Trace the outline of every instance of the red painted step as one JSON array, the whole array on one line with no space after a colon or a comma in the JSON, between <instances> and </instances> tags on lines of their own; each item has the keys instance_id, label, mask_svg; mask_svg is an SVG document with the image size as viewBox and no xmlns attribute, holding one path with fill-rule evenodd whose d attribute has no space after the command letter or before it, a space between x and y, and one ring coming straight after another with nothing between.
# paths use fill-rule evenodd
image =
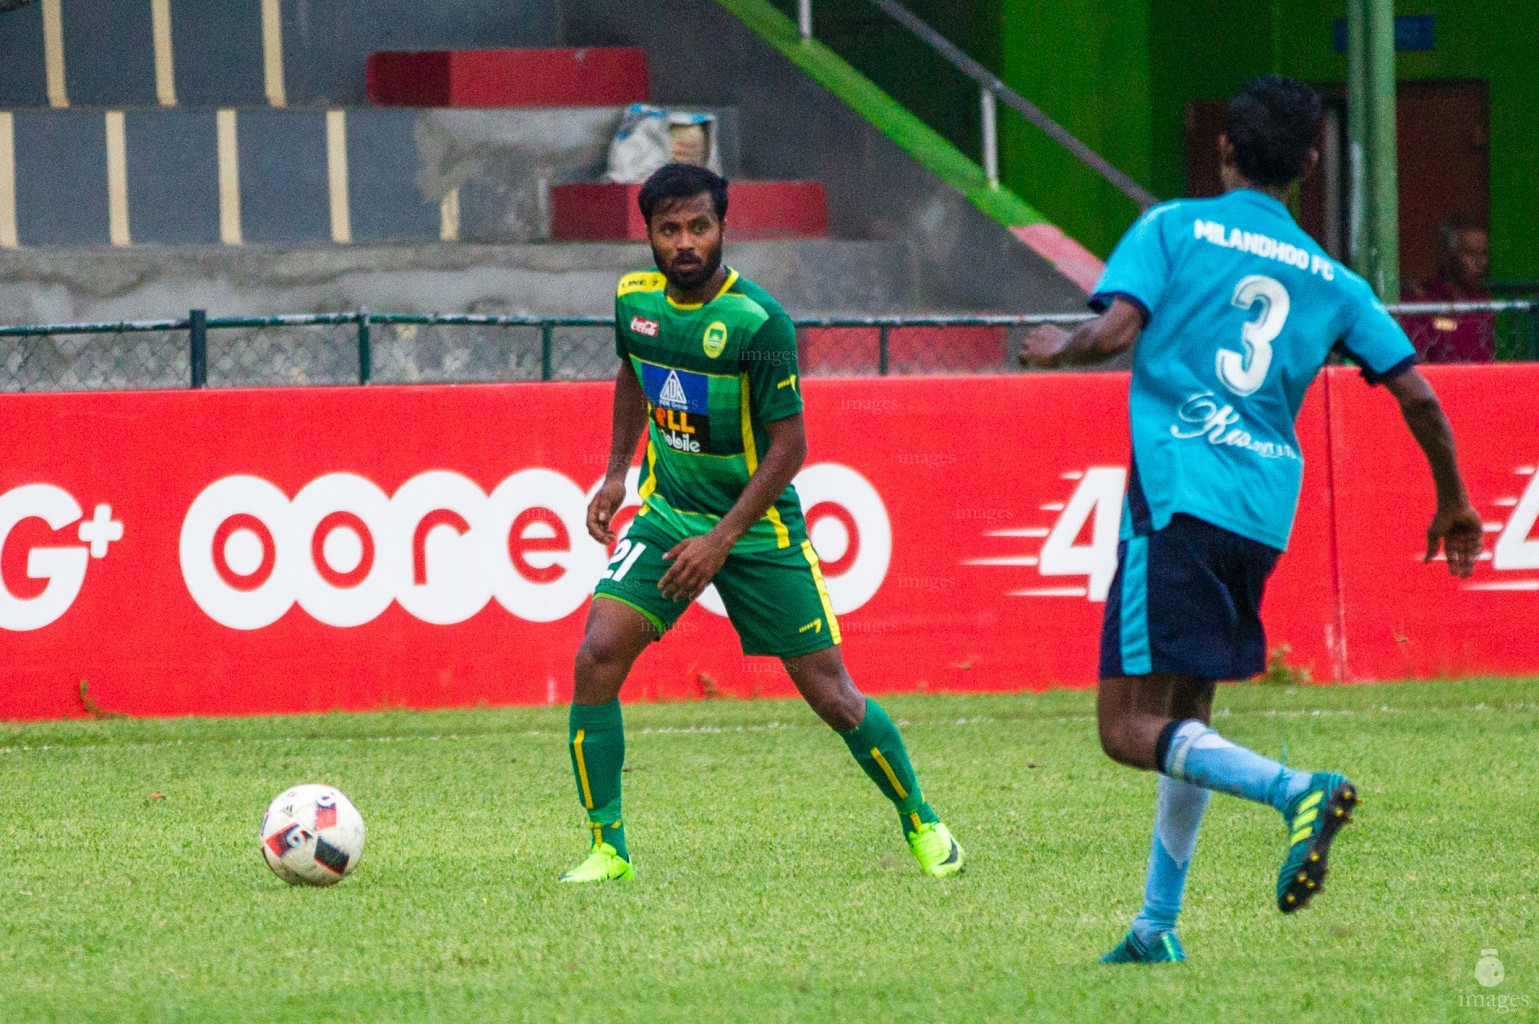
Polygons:
<instances>
[{"instance_id":1,"label":"red painted step","mask_svg":"<svg viewBox=\"0 0 1539 1024\"><path fill-rule=\"evenodd\" d=\"M744 181L730 184L727 224L730 239L752 240L823 237L828 231L828 215L825 191L821 183ZM552 238L556 240L589 241L638 241L646 239L646 227L636 201L641 185L611 184L570 184L552 188Z\"/></svg>"},{"instance_id":2,"label":"red painted step","mask_svg":"<svg viewBox=\"0 0 1539 1024\"><path fill-rule=\"evenodd\" d=\"M649 91L645 52L639 48L514 49L376 52L369 56L366 68L366 96L376 106L466 107L619 106L647 100Z\"/></svg>"}]
</instances>

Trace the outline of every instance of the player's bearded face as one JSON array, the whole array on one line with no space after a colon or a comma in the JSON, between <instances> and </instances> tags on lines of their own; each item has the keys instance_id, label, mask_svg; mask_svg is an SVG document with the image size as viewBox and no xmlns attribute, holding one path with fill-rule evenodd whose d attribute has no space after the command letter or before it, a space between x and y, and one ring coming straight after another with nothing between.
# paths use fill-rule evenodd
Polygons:
<instances>
[{"instance_id":1,"label":"player's bearded face","mask_svg":"<svg viewBox=\"0 0 1539 1024\"><path fill-rule=\"evenodd\" d=\"M674 288L685 290L697 288L711 279L721 264L723 240L723 222L716 214L713 201L707 192L697 196L660 206L653 213L649 229L649 241L656 264Z\"/></svg>"}]
</instances>

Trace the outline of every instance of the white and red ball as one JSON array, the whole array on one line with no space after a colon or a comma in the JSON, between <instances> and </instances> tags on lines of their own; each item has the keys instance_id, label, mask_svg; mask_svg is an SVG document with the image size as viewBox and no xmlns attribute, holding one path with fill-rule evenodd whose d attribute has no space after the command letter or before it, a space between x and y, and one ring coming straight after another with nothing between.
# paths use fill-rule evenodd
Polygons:
<instances>
[{"instance_id":1,"label":"white and red ball","mask_svg":"<svg viewBox=\"0 0 1539 1024\"><path fill-rule=\"evenodd\" d=\"M337 789L323 784L304 784L288 789L272 801L264 815L260 831L262 855L273 872L291 885L329 886L336 883L353 870L361 857L365 839L365 828L361 815L349 799Z\"/></svg>"}]
</instances>

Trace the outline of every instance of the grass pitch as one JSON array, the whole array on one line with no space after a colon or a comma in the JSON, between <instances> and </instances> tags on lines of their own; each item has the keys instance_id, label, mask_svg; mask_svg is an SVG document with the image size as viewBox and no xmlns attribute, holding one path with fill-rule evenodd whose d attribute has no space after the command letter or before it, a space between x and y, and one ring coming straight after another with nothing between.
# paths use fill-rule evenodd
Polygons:
<instances>
[{"instance_id":1,"label":"grass pitch","mask_svg":"<svg viewBox=\"0 0 1539 1024\"><path fill-rule=\"evenodd\" d=\"M889 809L837 741L802 704L769 700L628 707L627 825L639 877L631 885L565 889L553 878L582 855L586 837L568 769L564 708L272 718L0 725L0 1017L7 1021L787 1021L1486 1020L1496 1011L1470 997L1508 996L1511 1017L1539 1016L1539 839L1534 800L1539 724L1534 681L1478 681L1364 687L1227 686L1214 724L1229 737L1305 767L1340 767L1358 781L1365 803L1335 849L1328 895L1291 919L1272 907L1284 830L1273 811L1217 796L1205 821L1180 930L1192 962L1165 967L1101 967L1094 960L1120 938L1139 903L1156 780L1111 765L1096 747L1090 693L883 699L903 728L929 797L971 853L968 874L945 882L918 876ZM361 808L370 830L363 864L331 890L289 889L262 865L255 832L266 802L291 783L323 780L343 788ZM1498 949L1507 977L1498 989L1481 988L1472 971L1483 949Z\"/></svg>"}]
</instances>

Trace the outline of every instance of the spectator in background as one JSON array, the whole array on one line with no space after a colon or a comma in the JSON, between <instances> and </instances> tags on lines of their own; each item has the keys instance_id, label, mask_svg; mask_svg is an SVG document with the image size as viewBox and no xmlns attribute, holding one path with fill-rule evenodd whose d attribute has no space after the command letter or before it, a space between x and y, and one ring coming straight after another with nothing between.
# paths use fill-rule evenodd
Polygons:
<instances>
[{"instance_id":1,"label":"spectator in background","mask_svg":"<svg viewBox=\"0 0 1539 1024\"><path fill-rule=\"evenodd\" d=\"M1439 228L1438 249L1438 275L1412 287L1406 299L1415 302L1454 302L1487 301L1492 297L1484 282L1489 268L1489 236L1485 227L1468 218L1454 218ZM1492 362L1496 354L1496 318L1494 313L1464 313L1423 315L1404 318L1404 326L1423 361L1444 363L1463 362Z\"/></svg>"}]
</instances>

